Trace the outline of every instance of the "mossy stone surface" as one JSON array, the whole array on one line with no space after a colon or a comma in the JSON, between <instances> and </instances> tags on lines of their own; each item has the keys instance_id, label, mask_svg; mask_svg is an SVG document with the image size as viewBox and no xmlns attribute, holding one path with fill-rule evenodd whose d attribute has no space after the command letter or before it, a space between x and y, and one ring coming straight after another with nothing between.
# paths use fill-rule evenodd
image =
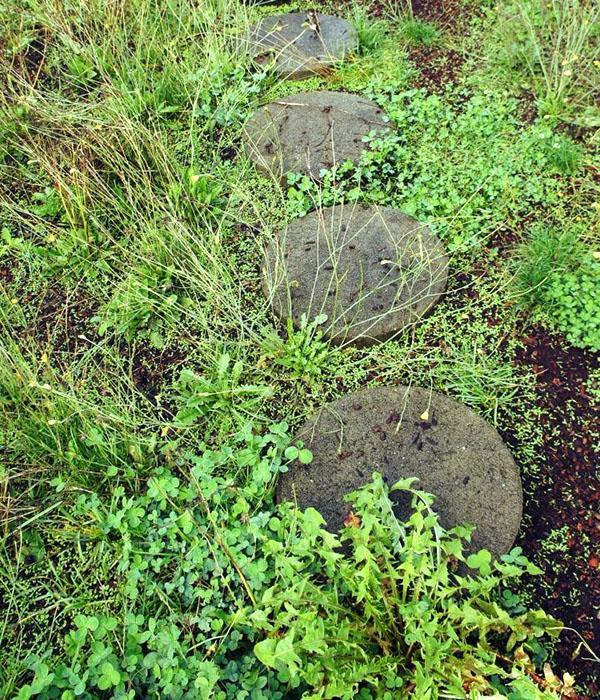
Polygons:
<instances>
[{"instance_id":1,"label":"mossy stone surface","mask_svg":"<svg viewBox=\"0 0 600 700\"><path fill-rule=\"evenodd\" d=\"M318 91L297 94L271 102L257 110L245 125L243 137L247 154L260 170L285 183L287 174L293 172L307 174L318 181L322 169L328 169L347 160L358 161L366 146L364 139L373 131L381 132L390 128L383 111L377 104L363 97L347 93L328 91Z\"/></svg>"},{"instance_id":2,"label":"mossy stone surface","mask_svg":"<svg viewBox=\"0 0 600 700\"><path fill-rule=\"evenodd\" d=\"M336 343L364 346L391 338L426 313L443 293L447 279L448 260L440 240L424 226L412 218L392 208L346 204L312 212L303 218L294 220L268 247L263 272L263 291L272 304L276 315L285 320L291 316L295 325L299 325L303 316L310 321L320 316L327 318L321 327L326 337Z\"/></svg>"},{"instance_id":3,"label":"mossy stone surface","mask_svg":"<svg viewBox=\"0 0 600 700\"><path fill-rule=\"evenodd\" d=\"M358 35L353 26L346 20L335 16L297 12L282 14L265 18L251 28L249 43L249 51L254 61L260 65L266 66L274 62L274 70L279 77L286 79L300 79L315 75L323 74L333 65L358 48Z\"/></svg>"},{"instance_id":4,"label":"mossy stone surface","mask_svg":"<svg viewBox=\"0 0 600 700\"><path fill-rule=\"evenodd\" d=\"M277 489L277 502L295 497L300 508L315 507L322 513L331 532L342 528L350 508L342 497L370 480L373 471L380 471L392 486L400 478L418 477L417 487L432 493L437 497L435 507L445 528L465 523L475 525L470 551L485 548L497 556L508 552L512 547L521 523L523 497L519 472L510 452L495 429L467 407L444 395L421 388L396 386L371 388L342 398L324 407L304 424L296 436L313 452L314 460L310 465L294 464L291 469L280 477ZM393 495L397 517L405 518L409 513L407 500Z\"/></svg>"}]
</instances>

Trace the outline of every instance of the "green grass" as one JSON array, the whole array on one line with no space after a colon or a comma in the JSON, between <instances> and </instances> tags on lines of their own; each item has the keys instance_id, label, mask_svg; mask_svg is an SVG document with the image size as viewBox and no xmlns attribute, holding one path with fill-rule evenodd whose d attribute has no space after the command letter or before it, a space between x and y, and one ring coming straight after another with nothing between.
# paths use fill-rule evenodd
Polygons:
<instances>
[{"instance_id":1,"label":"green grass","mask_svg":"<svg viewBox=\"0 0 600 700\"><path fill-rule=\"evenodd\" d=\"M400 382L443 389L519 439L514 453L526 474L537 474L541 427L531 398L536 377L514 365L514 354L530 315L563 331L574 344L594 348L596 291L594 178L599 163L590 140L577 143L566 135L558 119L574 120L571 107L524 124L516 85L526 78L542 102L550 93L537 68L529 75L523 62L487 62L501 40L489 28L505 10L489 8L464 39L401 14L374 21L359 6L352 16L362 48L330 76L298 83L279 83L271 73L254 71L241 49L248 25L266 9L227 0L111 3L88 0L7 2L0 42L0 473L2 544L0 551L1 642L4 653L0 682L2 697L299 697L312 686L316 693L336 654L351 654L338 682L357 697L376 697L372 673L393 685L391 671L364 667L354 679L349 667L371 651L368 628L349 629L353 647L327 645L320 666L310 676L311 649L301 648L302 674L295 673L293 654L276 663L264 645L272 622L287 640L292 626L265 609L271 587L279 610L295 579L312 586L319 557L334 560L331 542L292 507L280 522L272 501L277 475L304 449L291 438L302 419L325 401L367 385ZM265 244L292 218L343 199L397 207L429 225L442 238L451 256L449 292L429 315L389 342L367 349L333 348L324 341L318 319L295 329L278 322L260 293ZM242 125L259 103L313 88L359 91L384 106L396 129L387 136L374 135L362 160L325 175L320 185L293 175L286 189L258 175L239 148ZM406 40L467 50L467 59L460 80L441 97L412 86L421 69L407 59ZM357 600L344 597L357 579L346 569L311 590L310 618L294 621L298 635L319 619L349 626ZM385 494L362 494L362 509L378 521L380 547L392 535L377 519ZM396 679L423 689L418 673L396 648ZM530 635L534 622L523 634L528 655L539 665L547 653ZM559 95L587 105L587 86L574 80ZM470 595L505 578L483 567ZM377 654L389 648L390 611L381 623ZM429 548L445 537L432 520L425 531ZM568 301L576 287L588 295L582 309ZM383 605L370 572L374 607ZM540 560L563 540L542 545ZM515 245L497 244L509 229ZM340 600L339 618L326 616ZM513 681L498 679L497 692Z\"/></svg>"}]
</instances>

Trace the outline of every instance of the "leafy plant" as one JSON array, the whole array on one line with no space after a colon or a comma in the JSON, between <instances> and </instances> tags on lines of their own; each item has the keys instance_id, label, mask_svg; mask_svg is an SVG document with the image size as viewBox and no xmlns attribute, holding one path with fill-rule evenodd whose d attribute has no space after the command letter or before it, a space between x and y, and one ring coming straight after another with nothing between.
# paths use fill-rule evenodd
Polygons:
<instances>
[{"instance_id":1,"label":"leafy plant","mask_svg":"<svg viewBox=\"0 0 600 700\"><path fill-rule=\"evenodd\" d=\"M559 328L564 331L569 341L576 347L586 347L596 351L600 351L600 262L593 260L571 272L556 272L551 275L544 302L549 309L551 316Z\"/></svg>"},{"instance_id":2,"label":"leafy plant","mask_svg":"<svg viewBox=\"0 0 600 700\"><path fill-rule=\"evenodd\" d=\"M157 268L148 264L144 264L128 274L124 280L117 285L110 300L101 311L97 318L99 334L104 335L111 331L129 341L133 341L141 332L150 330L153 343L158 347L162 346L161 328L164 322L175 324L181 315L181 305L186 303L174 288L173 270Z\"/></svg>"},{"instance_id":3,"label":"leafy plant","mask_svg":"<svg viewBox=\"0 0 600 700\"><path fill-rule=\"evenodd\" d=\"M558 634L559 624L539 610L510 614L494 596L494 590L527 573L540 573L517 549L495 562L485 549L464 559L463 547L471 532L463 526L445 532L432 508L432 496L412 489L410 479L399 482L391 489L412 500L413 513L405 523L396 520L388 490L380 475L375 472L373 482L347 497L351 511L339 537L325 531L323 517L311 507L301 514L289 509L269 523L275 536L263 544L263 553L277 574L275 582L264 591L249 619L253 625L264 630L266 636L253 647L258 659L287 679L289 689L306 686L303 698L473 697L486 695L549 698L557 697L563 683L545 683L535 672L532 656L539 637ZM573 679L565 678L567 693Z\"/></svg>"},{"instance_id":4,"label":"leafy plant","mask_svg":"<svg viewBox=\"0 0 600 700\"><path fill-rule=\"evenodd\" d=\"M36 203L31 207L31 211L39 217L53 219L64 213L63 202L57 189L52 187L45 187L43 191L34 193L31 199Z\"/></svg>"},{"instance_id":5,"label":"leafy plant","mask_svg":"<svg viewBox=\"0 0 600 700\"><path fill-rule=\"evenodd\" d=\"M191 700L237 698L246 691L258 700L283 699L278 677L263 669L251 650L255 631L245 623L247 606L273 578L259 549L266 536L270 513L263 504L277 474L287 469L287 449L295 459L286 423L262 426L262 435L255 432L258 426L248 423L234 436L213 449L205 448L192 455L180 453L176 444L168 444L165 449L182 467L159 467L147 475L144 488L130 496L121 485L114 488L111 499L105 499L91 489L79 494L68 516L73 527L84 523L109 561L110 590L119 593L109 606L81 603L66 619L67 626L58 657L31 655L26 662L27 682L20 683L16 697L22 700L29 698L80 697L91 700L108 691L115 697L176 697ZM38 571L52 570L53 564L44 557L38 564Z\"/></svg>"},{"instance_id":6,"label":"leafy plant","mask_svg":"<svg viewBox=\"0 0 600 700\"><path fill-rule=\"evenodd\" d=\"M580 170L583 157L583 150L580 145L561 135L557 135L547 141L546 157L550 165L563 175L570 176L574 175Z\"/></svg>"},{"instance_id":7,"label":"leafy plant","mask_svg":"<svg viewBox=\"0 0 600 700\"><path fill-rule=\"evenodd\" d=\"M577 347L587 347L596 351L600 346L600 315L599 311L600 287L600 263L591 254L581 240L579 228L572 226L562 231L540 225L533 228L528 242L519 248L518 287L526 302L538 307L566 334L569 341Z\"/></svg>"},{"instance_id":8,"label":"leafy plant","mask_svg":"<svg viewBox=\"0 0 600 700\"><path fill-rule=\"evenodd\" d=\"M206 174L197 173L192 169L188 169L184 177L178 182L169 184L169 194L174 210L190 208L196 208L202 212L216 219L226 203L222 184Z\"/></svg>"},{"instance_id":9,"label":"leafy plant","mask_svg":"<svg viewBox=\"0 0 600 700\"><path fill-rule=\"evenodd\" d=\"M292 320L288 318L287 327L287 337L284 341L274 332L267 336L263 344L262 348L267 358L272 358L275 363L291 371L291 378L300 379L310 383L321 377L326 367L332 351L326 342L322 340L323 333L318 327L326 321L326 315L319 316L309 323L305 314L301 320L300 327L295 329Z\"/></svg>"},{"instance_id":10,"label":"leafy plant","mask_svg":"<svg viewBox=\"0 0 600 700\"><path fill-rule=\"evenodd\" d=\"M410 478L396 485L401 497L412 499L413 513L405 523L395 519L388 489L380 476L349 497L352 509L340 537L324 530L322 517L312 508L301 513L289 503L276 514L262 506L265 490L290 458L311 459L288 445L287 424L276 424L259 437L248 424L231 442L196 456L186 468L187 477L165 467L153 471L143 492L131 497L118 488L110 507L93 493L80 494L72 516L87 521L116 558L113 574L124 597L122 611L80 610L74 614L63 641L61 659L32 656L27 661L29 681L20 685L17 697L47 699L58 696L92 698L109 689L117 697L236 698L247 689L258 700L289 697L436 697L447 692L459 697L474 693L507 696L518 692L532 698L557 698L555 691L569 691L569 677L562 682L547 670L544 681L534 670L543 635L556 636L561 626L540 611L522 611L511 597L497 598L495 591L527 573L538 573L517 548L495 563L485 550L465 558L462 551L471 531L463 526L445 532L432 509L432 496L412 489Z\"/></svg>"},{"instance_id":11,"label":"leafy plant","mask_svg":"<svg viewBox=\"0 0 600 700\"><path fill-rule=\"evenodd\" d=\"M255 412L262 401L273 394L268 386L241 383L243 365L241 361L232 361L231 356L225 351L216 357L215 365L202 376L189 369L183 369L175 386L178 410L175 416L175 424L179 427L190 427L202 419L213 418L219 421L221 431L227 431L255 416Z\"/></svg>"},{"instance_id":12,"label":"leafy plant","mask_svg":"<svg viewBox=\"0 0 600 700\"><path fill-rule=\"evenodd\" d=\"M388 28L386 23L380 20L373 20L368 14L367 10L362 5L354 5L351 19L358 35L360 51L364 53L372 52L381 49L387 39L387 32Z\"/></svg>"}]
</instances>

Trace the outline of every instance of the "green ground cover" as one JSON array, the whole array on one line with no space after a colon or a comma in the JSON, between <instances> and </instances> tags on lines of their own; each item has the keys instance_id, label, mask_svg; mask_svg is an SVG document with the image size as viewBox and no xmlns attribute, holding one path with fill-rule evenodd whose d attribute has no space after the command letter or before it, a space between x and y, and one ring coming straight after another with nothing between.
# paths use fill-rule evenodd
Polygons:
<instances>
[{"instance_id":1,"label":"green ground cover","mask_svg":"<svg viewBox=\"0 0 600 700\"><path fill-rule=\"evenodd\" d=\"M373 20L363 9L337 6L359 28L360 51L326 77L288 84L252 67L241 48L246 29L261 14L282 9L228 1L3 0L0 40L0 487L2 495L0 693L4 697L292 698L297 697L559 697L572 680L541 671L560 625L538 610L528 582L536 567L515 550L500 563L475 554L469 578L452 572L468 530L443 531L430 509L430 497L413 490L414 515L402 525L390 515L388 490L378 477L352 499L362 525L340 533L352 553L344 560L317 512L273 505L273 485L292 460L312 458L292 437L301 420L325 401L361 387L396 381L448 392L518 438L514 455L528 479L537 476L542 435L533 371L512 361L524 327L537 322L563 333L573 347L600 351L597 152L594 131L600 124L592 93L598 82L598 11L580 0L553 0L541 14L536 2L472 2L462 20L469 31L425 22L398 10ZM277 323L260 291L264 244L290 219L343 200L394 206L431 226L451 256L449 292L430 315L392 341L367 349L329 346L314 322L297 329ZM284 189L258 174L239 147L243 122L261 104L282 95L316 88L347 89L378 101L397 128L385 136L373 134L363 159L323 174L320 185L295 174ZM454 61L456 78L435 91L418 83L424 68L410 52L424 46ZM539 566L564 537L540 544Z\"/></svg>"}]
</instances>

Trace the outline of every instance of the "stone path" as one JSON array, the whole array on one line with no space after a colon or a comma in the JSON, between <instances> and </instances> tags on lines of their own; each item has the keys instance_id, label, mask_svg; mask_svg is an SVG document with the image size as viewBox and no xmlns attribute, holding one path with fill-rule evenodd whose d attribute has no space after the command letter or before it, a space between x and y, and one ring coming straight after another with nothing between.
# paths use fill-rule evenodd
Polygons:
<instances>
[{"instance_id":1,"label":"stone path","mask_svg":"<svg viewBox=\"0 0 600 700\"><path fill-rule=\"evenodd\" d=\"M330 67L358 48L358 36L353 26L345 20L337 17L311 13L288 13L263 19L252 28L249 43L250 53L256 63L264 66L274 62L275 73L285 79L299 79L326 72Z\"/></svg>"},{"instance_id":2,"label":"stone path","mask_svg":"<svg viewBox=\"0 0 600 700\"><path fill-rule=\"evenodd\" d=\"M404 327L422 316L440 297L446 285L448 261L441 243L425 226L396 210L382 207L345 204L314 212L294 221L268 247L265 267L263 271L263 291L272 302L275 313L284 320L291 316L296 326L304 314L310 321L321 314L326 314L325 336L335 342L366 345L392 337Z\"/></svg>"},{"instance_id":3,"label":"stone path","mask_svg":"<svg viewBox=\"0 0 600 700\"><path fill-rule=\"evenodd\" d=\"M286 173L295 172L306 173L318 181L321 171L348 160L357 161L366 147L364 139L370 132L388 130L389 126L382 109L372 101L359 96L341 92L320 91L309 93L300 93L269 103L258 110L245 125L243 138L247 154L260 170L286 183Z\"/></svg>"},{"instance_id":4,"label":"stone path","mask_svg":"<svg viewBox=\"0 0 600 700\"><path fill-rule=\"evenodd\" d=\"M410 476L418 477L417 487L432 493L437 497L435 508L445 528L466 522L475 525L471 551L484 547L497 556L511 550L519 528L522 512L522 488L518 469L510 453L495 430L470 409L444 395L419 388L397 386L368 389L342 398L326 406L303 426L297 435L313 453L314 459L310 465L295 464L290 471L281 476L277 488L277 502L294 497L301 508L316 507L326 520L328 529L335 532L342 527L351 506L343 501L344 495L369 481L375 469L387 477L390 486L400 479ZM396 497L396 513L402 520L409 512L409 503Z\"/></svg>"},{"instance_id":5,"label":"stone path","mask_svg":"<svg viewBox=\"0 0 600 700\"><path fill-rule=\"evenodd\" d=\"M375 470L382 472L391 485L402 477L418 477L418 487L436 495L436 509L445 528L466 522L476 526L469 552L485 548L497 556L510 551L521 523L523 495L518 467L497 432L473 411L446 396L417 387L376 387L337 399L308 420L297 436L315 455L311 465L296 464L278 480L277 501L295 498L301 509L312 505L322 513L331 531L341 529L350 509L343 496L368 482ZM391 337L427 312L445 291L449 263L439 240L423 225L394 209L347 204L320 210L294 221L268 245L263 273L263 290L277 315L298 324L302 317L326 316L325 336L334 343L364 345ZM347 160L357 161L365 148L365 137L374 130L382 131L391 128L380 106L362 97L340 92L297 93L263 106L244 127L244 143L247 154L257 167L285 185L288 172L305 173L318 182L322 171ZM358 46L356 31L339 18L291 13L265 19L254 27L249 47L256 63L271 64L282 78L299 78L322 73ZM410 511L409 498L395 493L393 497L398 518L405 519Z\"/></svg>"}]
</instances>

